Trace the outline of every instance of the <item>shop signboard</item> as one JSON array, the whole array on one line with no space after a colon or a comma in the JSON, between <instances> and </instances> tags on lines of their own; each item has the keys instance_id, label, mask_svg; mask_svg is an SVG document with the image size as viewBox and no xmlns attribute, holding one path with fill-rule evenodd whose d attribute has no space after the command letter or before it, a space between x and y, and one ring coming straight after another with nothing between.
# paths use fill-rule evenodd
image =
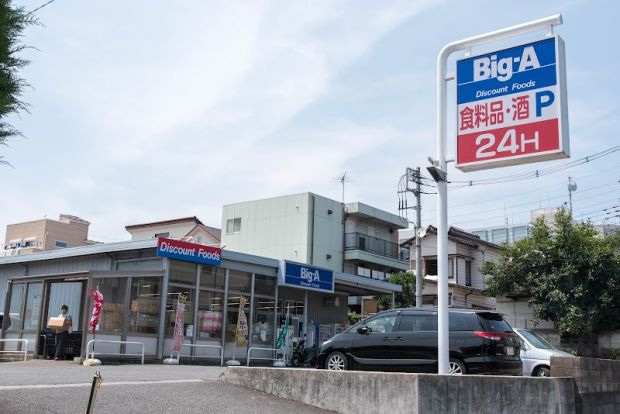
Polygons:
<instances>
[{"instance_id":1,"label":"shop signboard","mask_svg":"<svg viewBox=\"0 0 620 414\"><path fill-rule=\"evenodd\" d=\"M457 145L456 168L465 172L569 157L569 143L564 56L564 41L556 35L537 41L458 60L456 74L457 94Z\"/></svg>"},{"instance_id":2,"label":"shop signboard","mask_svg":"<svg viewBox=\"0 0 620 414\"><path fill-rule=\"evenodd\" d=\"M329 293L334 293L334 276L333 271L303 264L286 261L282 261L280 268L281 274L279 280L279 285L299 288Z\"/></svg>"},{"instance_id":3,"label":"shop signboard","mask_svg":"<svg viewBox=\"0 0 620 414\"><path fill-rule=\"evenodd\" d=\"M220 266L222 253L220 248L198 244L167 238L157 238L157 256L161 257L165 257L177 260Z\"/></svg>"}]
</instances>

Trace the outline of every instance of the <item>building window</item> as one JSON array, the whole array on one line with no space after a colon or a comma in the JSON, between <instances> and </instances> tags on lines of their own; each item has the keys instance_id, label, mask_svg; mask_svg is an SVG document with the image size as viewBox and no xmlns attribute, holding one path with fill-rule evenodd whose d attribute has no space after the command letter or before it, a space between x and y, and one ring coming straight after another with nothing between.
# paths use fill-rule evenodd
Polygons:
<instances>
[{"instance_id":1,"label":"building window","mask_svg":"<svg viewBox=\"0 0 620 414\"><path fill-rule=\"evenodd\" d=\"M438 273L437 259L432 259L430 260L426 260L424 261L425 265L425 275L431 275L436 276Z\"/></svg>"},{"instance_id":2,"label":"building window","mask_svg":"<svg viewBox=\"0 0 620 414\"><path fill-rule=\"evenodd\" d=\"M438 275L438 264L436 259L424 260L425 268L425 275L429 275L436 276ZM454 258L448 258L448 278L453 279L455 274L454 269Z\"/></svg>"},{"instance_id":3,"label":"building window","mask_svg":"<svg viewBox=\"0 0 620 414\"><path fill-rule=\"evenodd\" d=\"M132 278L129 328L129 332L143 334L157 334L159 330L161 293L161 278Z\"/></svg>"},{"instance_id":4,"label":"building window","mask_svg":"<svg viewBox=\"0 0 620 414\"><path fill-rule=\"evenodd\" d=\"M509 229L505 228L500 228L498 229L493 229L491 232L491 242L496 244L500 244L508 241L507 234Z\"/></svg>"},{"instance_id":5,"label":"building window","mask_svg":"<svg viewBox=\"0 0 620 414\"><path fill-rule=\"evenodd\" d=\"M67 242L63 241L55 240L55 247L58 248L67 248L68 246Z\"/></svg>"},{"instance_id":6,"label":"building window","mask_svg":"<svg viewBox=\"0 0 620 414\"><path fill-rule=\"evenodd\" d=\"M229 234L233 233L237 233L241 231L241 219L240 217L238 218L228 219L226 225L226 233Z\"/></svg>"},{"instance_id":7,"label":"building window","mask_svg":"<svg viewBox=\"0 0 620 414\"><path fill-rule=\"evenodd\" d=\"M367 268L362 267L358 267L357 270L357 274L360 276L370 277L371 275L371 270Z\"/></svg>"},{"instance_id":8,"label":"building window","mask_svg":"<svg viewBox=\"0 0 620 414\"><path fill-rule=\"evenodd\" d=\"M466 281L465 282L466 286L472 286L471 275L471 261L466 261L465 264L465 277Z\"/></svg>"},{"instance_id":9,"label":"building window","mask_svg":"<svg viewBox=\"0 0 620 414\"><path fill-rule=\"evenodd\" d=\"M224 295L223 293L200 290L199 294L198 315L198 330L197 334L198 338L204 340L221 338L223 325L223 305Z\"/></svg>"},{"instance_id":10,"label":"building window","mask_svg":"<svg viewBox=\"0 0 620 414\"><path fill-rule=\"evenodd\" d=\"M512 243L513 241L513 243L525 238L528 237L529 230L529 226L521 226L519 227L515 227L512 229L513 235Z\"/></svg>"},{"instance_id":11,"label":"building window","mask_svg":"<svg viewBox=\"0 0 620 414\"><path fill-rule=\"evenodd\" d=\"M154 236L155 238L159 238L160 237L165 238L169 237L170 233L168 232L164 232L160 233L156 233Z\"/></svg>"},{"instance_id":12,"label":"building window","mask_svg":"<svg viewBox=\"0 0 620 414\"><path fill-rule=\"evenodd\" d=\"M105 279L94 279L94 283L102 294L105 302L101 314L99 323L97 327L97 331L122 332L126 305L127 284L127 280L123 278L109 278Z\"/></svg>"},{"instance_id":13,"label":"building window","mask_svg":"<svg viewBox=\"0 0 620 414\"><path fill-rule=\"evenodd\" d=\"M25 247L35 247L36 245L36 238L32 238L30 239L26 239L23 245Z\"/></svg>"}]
</instances>

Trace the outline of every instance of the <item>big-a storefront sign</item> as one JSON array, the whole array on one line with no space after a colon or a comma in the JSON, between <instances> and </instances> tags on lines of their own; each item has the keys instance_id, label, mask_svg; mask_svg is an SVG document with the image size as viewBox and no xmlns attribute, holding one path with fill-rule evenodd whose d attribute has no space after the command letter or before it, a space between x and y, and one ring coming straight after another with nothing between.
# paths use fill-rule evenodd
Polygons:
<instances>
[{"instance_id":1,"label":"big-a storefront sign","mask_svg":"<svg viewBox=\"0 0 620 414\"><path fill-rule=\"evenodd\" d=\"M334 278L333 271L297 263L287 261L283 261L280 267L281 275L279 281L279 285L288 286L305 289L333 293L334 291Z\"/></svg>"},{"instance_id":2,"label":"big-a storefront sign","mask_svg":"<svg viewBox=\"0 0 620 414\"><path fill-rule=\"evenodd\" d=\"M177 260L220 266L221 262L221 249L214 247L191 243L173 239L165 238L157 238L157 256L170 258Z\"/></svg>"},{"instance_id":3,"label":"big-a storefront sign","mask_svg":"<svg viewBox=\"0 0 620 414\"><path fill-rule=\"evenodd\" d=\"M569 157L569 145L564 63L564 43L558 35L538 41L457 61L457 154L456 167L464 171L469 171Z\"/></svg>"}]
</instances>

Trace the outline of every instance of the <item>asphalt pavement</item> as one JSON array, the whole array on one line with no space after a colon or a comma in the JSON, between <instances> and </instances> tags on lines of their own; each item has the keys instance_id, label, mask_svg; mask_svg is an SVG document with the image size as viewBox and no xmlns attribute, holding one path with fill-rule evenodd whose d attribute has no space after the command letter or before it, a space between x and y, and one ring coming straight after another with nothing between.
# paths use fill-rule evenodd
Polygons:
<instances>
[{"instance_id":1,"label":"asphalt pavement","mask_svg":"<svg viewBox=\"0 0 620 414\"><path fill-rule=\"evenodd\" d=\"M116 414L127 413L167 413L172 412L195 413L229 413L242 414L259 413L263 414L294 413L299 414L328 412L304 404L282 399L263 393L219 382L216 377L226 368L210 366L117 365L106 365L95 367L85 367L68 361L52 361L35 360L26 362L0 363L0 414L51 413L85 413L87 406L93 377L98 370L103 378L103 383L97 394L94 413Z\"/></svg>"}]
</instances>

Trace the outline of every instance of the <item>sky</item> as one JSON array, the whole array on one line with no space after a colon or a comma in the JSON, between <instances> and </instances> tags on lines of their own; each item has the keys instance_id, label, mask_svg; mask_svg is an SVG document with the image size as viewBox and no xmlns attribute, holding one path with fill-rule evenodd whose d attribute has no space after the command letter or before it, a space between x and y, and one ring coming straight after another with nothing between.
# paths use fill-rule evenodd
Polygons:
<instances>
[{"instance_id":1,"label":"sky","mask_svg":"<svg viewBox=\"0 0 620 414\"><path fill-rule=\"evenodd\" d=\"M620 68L615 29L620 3L613 1L311 1L88 1L56 0L36 13L41 24L27 28L22 41L32 47L22 54L32 62L20 73L31 86L22 94L31 109L9 119L25 136L12 138L0 153L12 166L0 166L0 242L7 224L72 214L92 222L89 238L104 242L127 240L126 225L195 215L208 225L220 227L222 204L310 191L340 201L342 188L336 178L346 173L345 202L358 201L398 214L397 184L406 167L427 169L429 156L436 157L436 56L448 42L559 13L565 22L555 30L565 40L571 159L466 173L449 166L448 177L454 181L476 181L565 164L618 145ZM568 201L567 180L571 175L579 187L573 195L573 216L599 223L610 216L605 209L620 204L620 151L566 171L529 180L467 187L449 186L449 224L466 229L495 225L528 223L531 209L560 206ZM436 195L426 193L422 199L423 224L436 224ZM22 0L14 3L32 10L46 1ZM512 42L516 43L543 36L543 31ZM447 152L454 154L454 124ZM474 49L483 53L493 45Z\"/></svg>"}]
</instances>

